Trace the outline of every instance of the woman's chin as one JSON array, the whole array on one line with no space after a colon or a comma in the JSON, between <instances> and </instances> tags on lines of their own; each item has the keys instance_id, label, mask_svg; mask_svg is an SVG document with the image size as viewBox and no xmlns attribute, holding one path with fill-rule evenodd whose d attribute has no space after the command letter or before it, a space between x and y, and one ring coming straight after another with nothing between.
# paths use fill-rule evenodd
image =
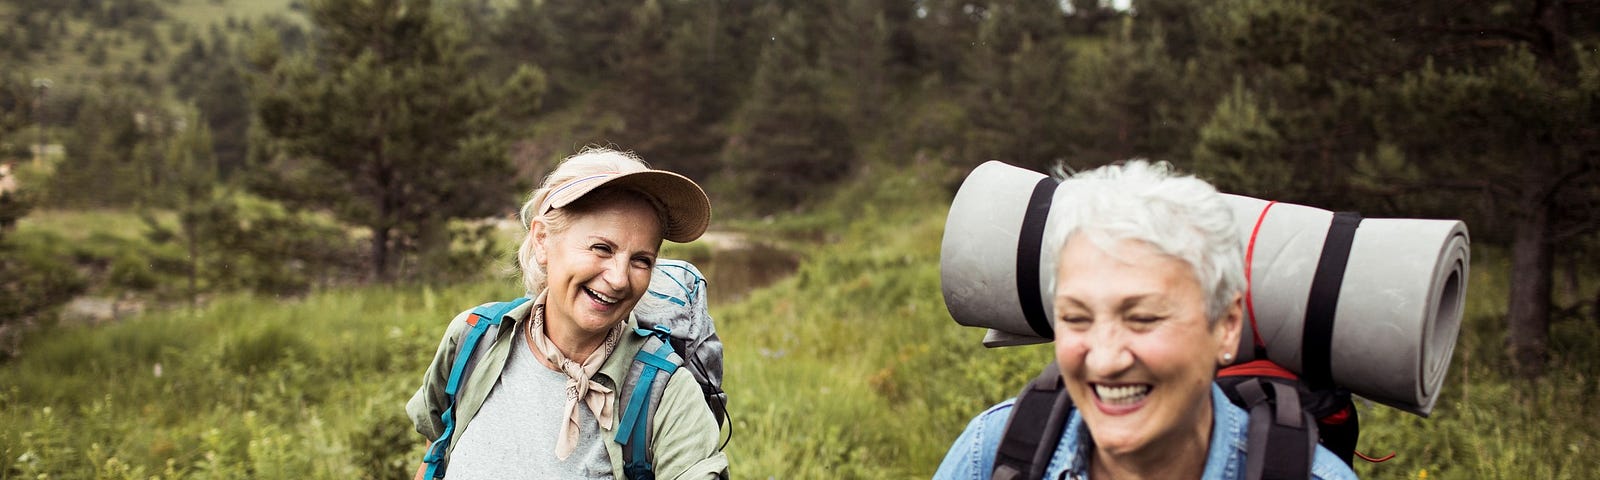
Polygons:
<instances>
[{"instance_id":1,"label":"woman's chin","mask_svg":"<svg viewBox=\"0 0 1600 480\"><path fill-rule=\"evenodd\" d=\"M1124 456L1138 451L1148 443L1139 432L1110 428L1103 428L1110 431L1102 433L1091 428L1091 435L1094 439L1096 449L1106 454L1117 456Z\"/></svg>"},{"instance_id":2,"label":"woman's chin","mask_svg":"<svg viewBox=\"0 0 1600 480\"><path fill-rule=\"evenodd\" d=\"M592 314L585 315L577 322L580 329L591 336L600 336L606 334L609 330L621 320L613 316Z\"/></svg>"},{"instance_id":3,"label":"woman's chin","mask_svg":"<svg viewBox=\"0 0 1600 480\"><path fill-rule=\"evenodd\" d=\"M1097 448L1114 455L1122 455L1137 451L1149 443L1149 435L1147 431L1149 420L1140 414L1142 409L1124 407L1120 409L1113 409L1118 414L1110 414L1099 412L1098 418L1086 418L1085 425L1089 430Z\"/></svg>"}]
</instances>

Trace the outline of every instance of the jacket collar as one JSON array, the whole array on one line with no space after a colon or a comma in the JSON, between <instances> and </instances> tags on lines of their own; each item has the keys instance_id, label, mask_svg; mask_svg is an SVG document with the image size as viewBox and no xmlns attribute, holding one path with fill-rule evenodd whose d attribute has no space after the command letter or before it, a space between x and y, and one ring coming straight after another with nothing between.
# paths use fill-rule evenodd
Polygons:
<instances>
[{"instance_id":1,"label":"jacket collar","mask_svg":"<svg viewBox=\"0 0 1600 480\"><path fill-rule=\"evenodd\" d=\"M1247 436L1244 431L1248 426L1248 414L1230 401L1219 387L1213 381L1211 391L1211 402L1213 411L1211 435L1202 478L1237 478L1243 472L1235 472L1247 447L1245 440ZM1089 456L1093 440L1086 428L1081 415L1075 410L1063 431L1063 436L1047 472L1067 472L1066 478L1087 478Z\"/></svg>"}]
</instances>

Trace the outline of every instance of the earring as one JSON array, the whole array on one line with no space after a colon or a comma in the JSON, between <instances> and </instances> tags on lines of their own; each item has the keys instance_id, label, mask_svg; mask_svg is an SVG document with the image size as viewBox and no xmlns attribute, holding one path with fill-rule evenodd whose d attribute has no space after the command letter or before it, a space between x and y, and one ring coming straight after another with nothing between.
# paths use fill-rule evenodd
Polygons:
<instances>
[{"instance_id":1,"label":"earring","mask_svg":"<svg viewBox=\"0 0 1600 480\"><path fill-rule=\"evenodd\" d=\"M1231 364L1233 360L1233 353L1224 353L1222 358L1224 364Z\"/></svg>"}]
</instances>

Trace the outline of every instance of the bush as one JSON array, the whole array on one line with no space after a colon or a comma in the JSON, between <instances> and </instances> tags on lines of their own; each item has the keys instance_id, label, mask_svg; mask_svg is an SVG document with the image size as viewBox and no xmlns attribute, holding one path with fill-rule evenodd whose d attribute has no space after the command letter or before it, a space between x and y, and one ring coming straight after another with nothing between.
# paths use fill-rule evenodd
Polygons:
<instances>
[{"instance_id":1,"label":"bush","mask_svg":"<svg viewBox=\"0 0 1600 480\"><path fill-rule=\"evenodd\" d=\"M365 472L362 478L370 480L401 480L411 478L420 459L410 452L420 443L421 438L410 428L411 422L400 409L386 408L371 408L362 416L359 429L351 432L349 437L352 453L352 462L360 471ZM403 398L383 405L386 406L403 403Z\"/></svg>"},{"instance_id":2,"label":"bush","mask_svg":"<svg viewBox=\"0 0 1600 480\"><path fill-rule=\"evenodd\" d=\"M294 359L305 359L311 356L312 350L302 335L281 324L274 323L252 328L241 328L225 339L219 358L220 363L234 372L246 374L272 371L282 363Z\"/></svg>"},{"instance_id":3,"label":"bush","mask_svg":"<svg viewBox=\"0 0 1600 480\"><path fill-rule=\"evenodd\" d=\"M147 238L184 259L171 266L185 273L192 261L203 292L221 292L247 290L270 295L303 295L319 284L327 285L349 276L360 267L360 250L341 225L316 213L292 212L280 204L249 195L218 190L211 198L180 213L177 225L169 225L146 215Z\"/></svg>"},{"instance_id":4,"label":"bush","mask_svg":"<svg viewBox=\"0 0 1600 480\"><path fill-rule=\"evenodd\" d=\"M8 357L15 353L18 339L25 321L69 300L87 287L87 280L73 267L70 254L65 248L67 244L53 235L36 233L20 233L0 239L0 357Z\"/></svg>"}]
</instances>

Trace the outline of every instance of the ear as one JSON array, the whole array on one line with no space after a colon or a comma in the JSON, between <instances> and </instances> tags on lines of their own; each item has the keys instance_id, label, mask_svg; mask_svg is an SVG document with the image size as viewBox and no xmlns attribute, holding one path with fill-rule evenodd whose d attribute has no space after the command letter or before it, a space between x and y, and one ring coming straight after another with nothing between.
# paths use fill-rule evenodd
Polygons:
<instances>
[{"instance_id":1,"label":"ear","mask_svg":"<svg viewBox=\"0 0 1600 480\"><path fill-rule=\"evenodd\" d=\"M1215 334L1219 343L1218 360L1225 353L1234 353L1238 347L1242 332L1244 312L1242 294L1235 294L1225 310L1223 318L1216 324Z\"/></svg>"},{"instance_id":2,"label":"ear","mask_svg":"<svg viewBox=\"0 0 1600 480\"><path fill-rule=\"evenodd\" d=\"M535 261L538 265L543 266L547 265L548 257L548 249L547 244L550 240L549 229L544 223L534 219L529 225L530 229L529 235L532 240L533 252Z\"/></svg>"}]
</instances>

